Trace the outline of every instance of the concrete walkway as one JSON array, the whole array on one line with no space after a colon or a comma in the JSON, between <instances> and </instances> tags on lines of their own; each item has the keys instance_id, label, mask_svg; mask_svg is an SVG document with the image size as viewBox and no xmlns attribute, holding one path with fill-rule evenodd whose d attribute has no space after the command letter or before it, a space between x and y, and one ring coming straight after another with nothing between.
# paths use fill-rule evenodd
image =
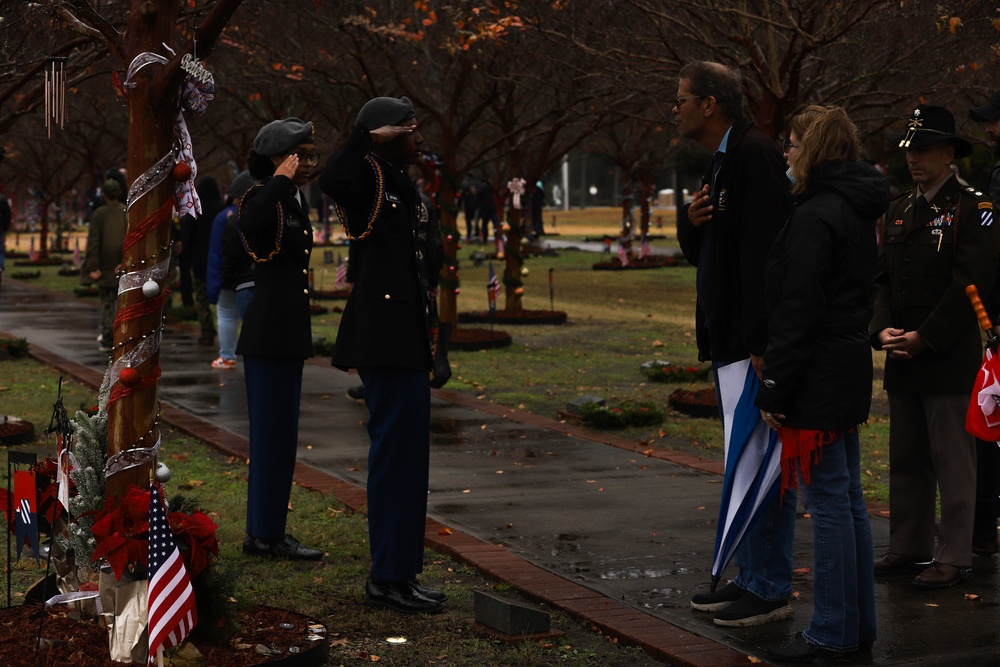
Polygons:
<instances>
[{"instance_id":1,"label":"concrete walkway","mask_svg":"<svg viewBox=\"0 0 1000 667\"><path fill-rule=\"evenodd\" d=\"M712 625L711 616L690 610L690 594L707 589L721 483L721 464L676 452L649 450L635 442L488 403L445 389L434 392L428 546L468 563L542 601L580 617L610 636L639 645L669 664L707 667L750 664L749 656L766 657L760 646L783 640L805 627L812 610L811 569L811 528L808 517L799 515L795 551L795 618L759 628L725 629ZM916 592L905 578L877 582L879 637L871 659L854 663L882 665L987 666L1000 651L1000 582L995 559L976 559L972 583L940 592ZM365 407L344 397L357 378L330 368L326 359L314 359L305 366L297 476L299 483L330 493L352 508L363 506L368 439L363 427ZM161 350L163 418L174 426L233 454L247 456L247 418L242 372L210 369L216 349L196 346L196 332L178 327L166 330ZM0 332L30 340L34 356L92 385L99 384L107 361L94 342L99 320L95 302L52 293L8 278L0 290ZM887 548L888 521L872 519L877 553Z\"/></svg>"}]
</instances>

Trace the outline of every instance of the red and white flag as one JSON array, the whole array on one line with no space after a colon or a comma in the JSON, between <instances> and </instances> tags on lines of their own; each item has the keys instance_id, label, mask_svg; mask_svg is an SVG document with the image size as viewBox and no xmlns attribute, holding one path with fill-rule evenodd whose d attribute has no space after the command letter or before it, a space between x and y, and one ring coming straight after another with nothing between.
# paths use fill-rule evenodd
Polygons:
<instances>
[{"instance_id":1,"label":"red and white flag","mask_svg":"<svg viewBox=\"0 0 1000 667\"><path fill-rule=\"evenodd\" d=\"M73 254L73 262L75 266L80 266L82 262L82 257L80 248L79 239L75 239L75 242Z\"/></svg>"},{"instance_id":2,"label":"red and white flag","mask_svg":"<svg viewBox=\"0 0 1000 667\"><path fill-rule=\"evenodd\" d=\"M646 236L647 235L643 235L641 241L638 253L638 258L641 259L648 257L650 250L648 240Z\"/></svg>"},{"instance_id":3,"label":"red and white flag","mask_svg":"<svg viewBox=\"0 0 1000 667\"><path fill-rule=\"evenodd\" d=\"M155 659L158 651L180 645L197 623L196 600L190 579L182 557L173 539L160 493L155 483L150 484L148 595L147 601L148 615L148 644L149 648L147 665L151 665Z\"/></svg>"},{"instance_id":4,"label":"red and white flag","mask_svg":"<svg viewBox=\"0 0 1000 667\"><path fill-rule=\"evenodd\" d=\"M29 260L33 262L37 261L38 255L35 248L35 241L34 237L31 237L29 247Z\"/></svg>"}]
</instances>

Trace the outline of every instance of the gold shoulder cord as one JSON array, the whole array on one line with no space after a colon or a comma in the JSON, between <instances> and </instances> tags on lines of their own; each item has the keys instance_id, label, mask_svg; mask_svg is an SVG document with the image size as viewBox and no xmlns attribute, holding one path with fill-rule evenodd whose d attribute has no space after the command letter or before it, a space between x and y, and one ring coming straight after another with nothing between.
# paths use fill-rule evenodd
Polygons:
<instances>
[{"instance_id":1,"label":"gold shoulder cord","mask_svg":"<svg viewBox=\"0 0 1000 667\"><path fill-rule=\"evenodd\" d=\"M347 225L347 218L340 206L335 200L334 204L335 210L341 222L344 231L348 239L354 241L360 241L365 239L371 232L381 210L384 192L384 175L380 165L369 153L366 158L375 173L376 183L376 195L374 204L367 223L366 230L358 236L352 236Z\"/></svg>"},{"instance_id":2,"label":"gold shoulder cord","mask_svg":"<svg viewBox=\"0 0 1000 667\"><path fill-rule=\"evenodd\" d=\"M280 252L284 226L284 218L282 205L279 200L276 205L276 209L278 218L278 229L275 241L275 247L266 258L259 258L251 249L242 231L237 222L237 229L239 233L244 247L254 262L259 263L264 263L270 261ZM238 217L242 216L244 202L246 202L248 193L255 189L264 187L258 184L251 187L241 199L238 209Z\"/></svg>"}]
</instances>

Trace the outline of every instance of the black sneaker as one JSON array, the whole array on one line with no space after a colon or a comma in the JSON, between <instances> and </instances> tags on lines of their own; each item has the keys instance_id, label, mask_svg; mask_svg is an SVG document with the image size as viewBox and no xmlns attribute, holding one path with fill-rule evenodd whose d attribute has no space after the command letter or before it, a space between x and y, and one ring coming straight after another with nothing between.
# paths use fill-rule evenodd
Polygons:
<instances>
[{"instance_id":1,"label":"black sneaker","mask_svg":"<svg viewBox=\"0 0 1000 667\"><path fill-rule=\"evenodd\" d=\"M714 612L722 610L748 593L748 591L737 586L733 581L722 588L713 592L695 594L691 599L691 607L695 610L709 612Z\"/></svg>"},{"instance_id":2,"label":"black sneaker","mask_svg":"<svg viewBox=\"0 0 1000 667\"><path fill-rule=\"evenodd\" d=\"M745 627L761 625L775 621L790 618L793 614L793 609L788 600L774 601L767 601L748 591L745 595L717 613L713 620L716 625L728 627Z\"/></svg>"},{"instance_id":3,"label":"black sneaker","mask_svg":"<svg viewBox=\"0 0 1000 667\"><path fill-rule=\"evenodd\" d=\"M770 657L780 661L789 662L810 662L816 660L825 664L850 661L856 651L835 651L810 643L799 631L792 640L775 646L767 647L767 652Z\"/></svg>"}]
</instances>

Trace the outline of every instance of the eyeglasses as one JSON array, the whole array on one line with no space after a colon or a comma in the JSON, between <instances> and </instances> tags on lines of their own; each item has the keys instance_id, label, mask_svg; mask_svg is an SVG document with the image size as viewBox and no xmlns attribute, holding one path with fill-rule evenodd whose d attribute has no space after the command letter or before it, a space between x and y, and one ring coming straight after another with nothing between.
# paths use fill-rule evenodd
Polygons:
<instances>
[{"instance_id":1,"label":"eyeglasses","mask_svg":"<svg viewBox=\"0 0 1000 667\"><path fill-rule=\"evenodd\" d=\"M702 99L707 96L692 96L688 97L679 97L675 98L675 108L679 108L689 99Z\"/></svg>"},{"instance_id":2,"label":"eyeglasses","mask_svg":"<svg viewBox=\"0 0 1000 667\"><path fill-rule=\"evenodd\" d=\"M300 161L308 164L317 165L321 155L317 152L308 152L296 151L292 153L298 157Z\"/></svg>"},{"instance_id":3,"label":"eyeglasses","mask_svg":"<svg viewBox=\"0 0 1000 667\"><path fill-rule=\"evenodd\" d=\"M794 148L795 149L797 149L801 147L788 141L783 142L783 148L785 152L787 152Z\"/></svg>"}]
</instances>

